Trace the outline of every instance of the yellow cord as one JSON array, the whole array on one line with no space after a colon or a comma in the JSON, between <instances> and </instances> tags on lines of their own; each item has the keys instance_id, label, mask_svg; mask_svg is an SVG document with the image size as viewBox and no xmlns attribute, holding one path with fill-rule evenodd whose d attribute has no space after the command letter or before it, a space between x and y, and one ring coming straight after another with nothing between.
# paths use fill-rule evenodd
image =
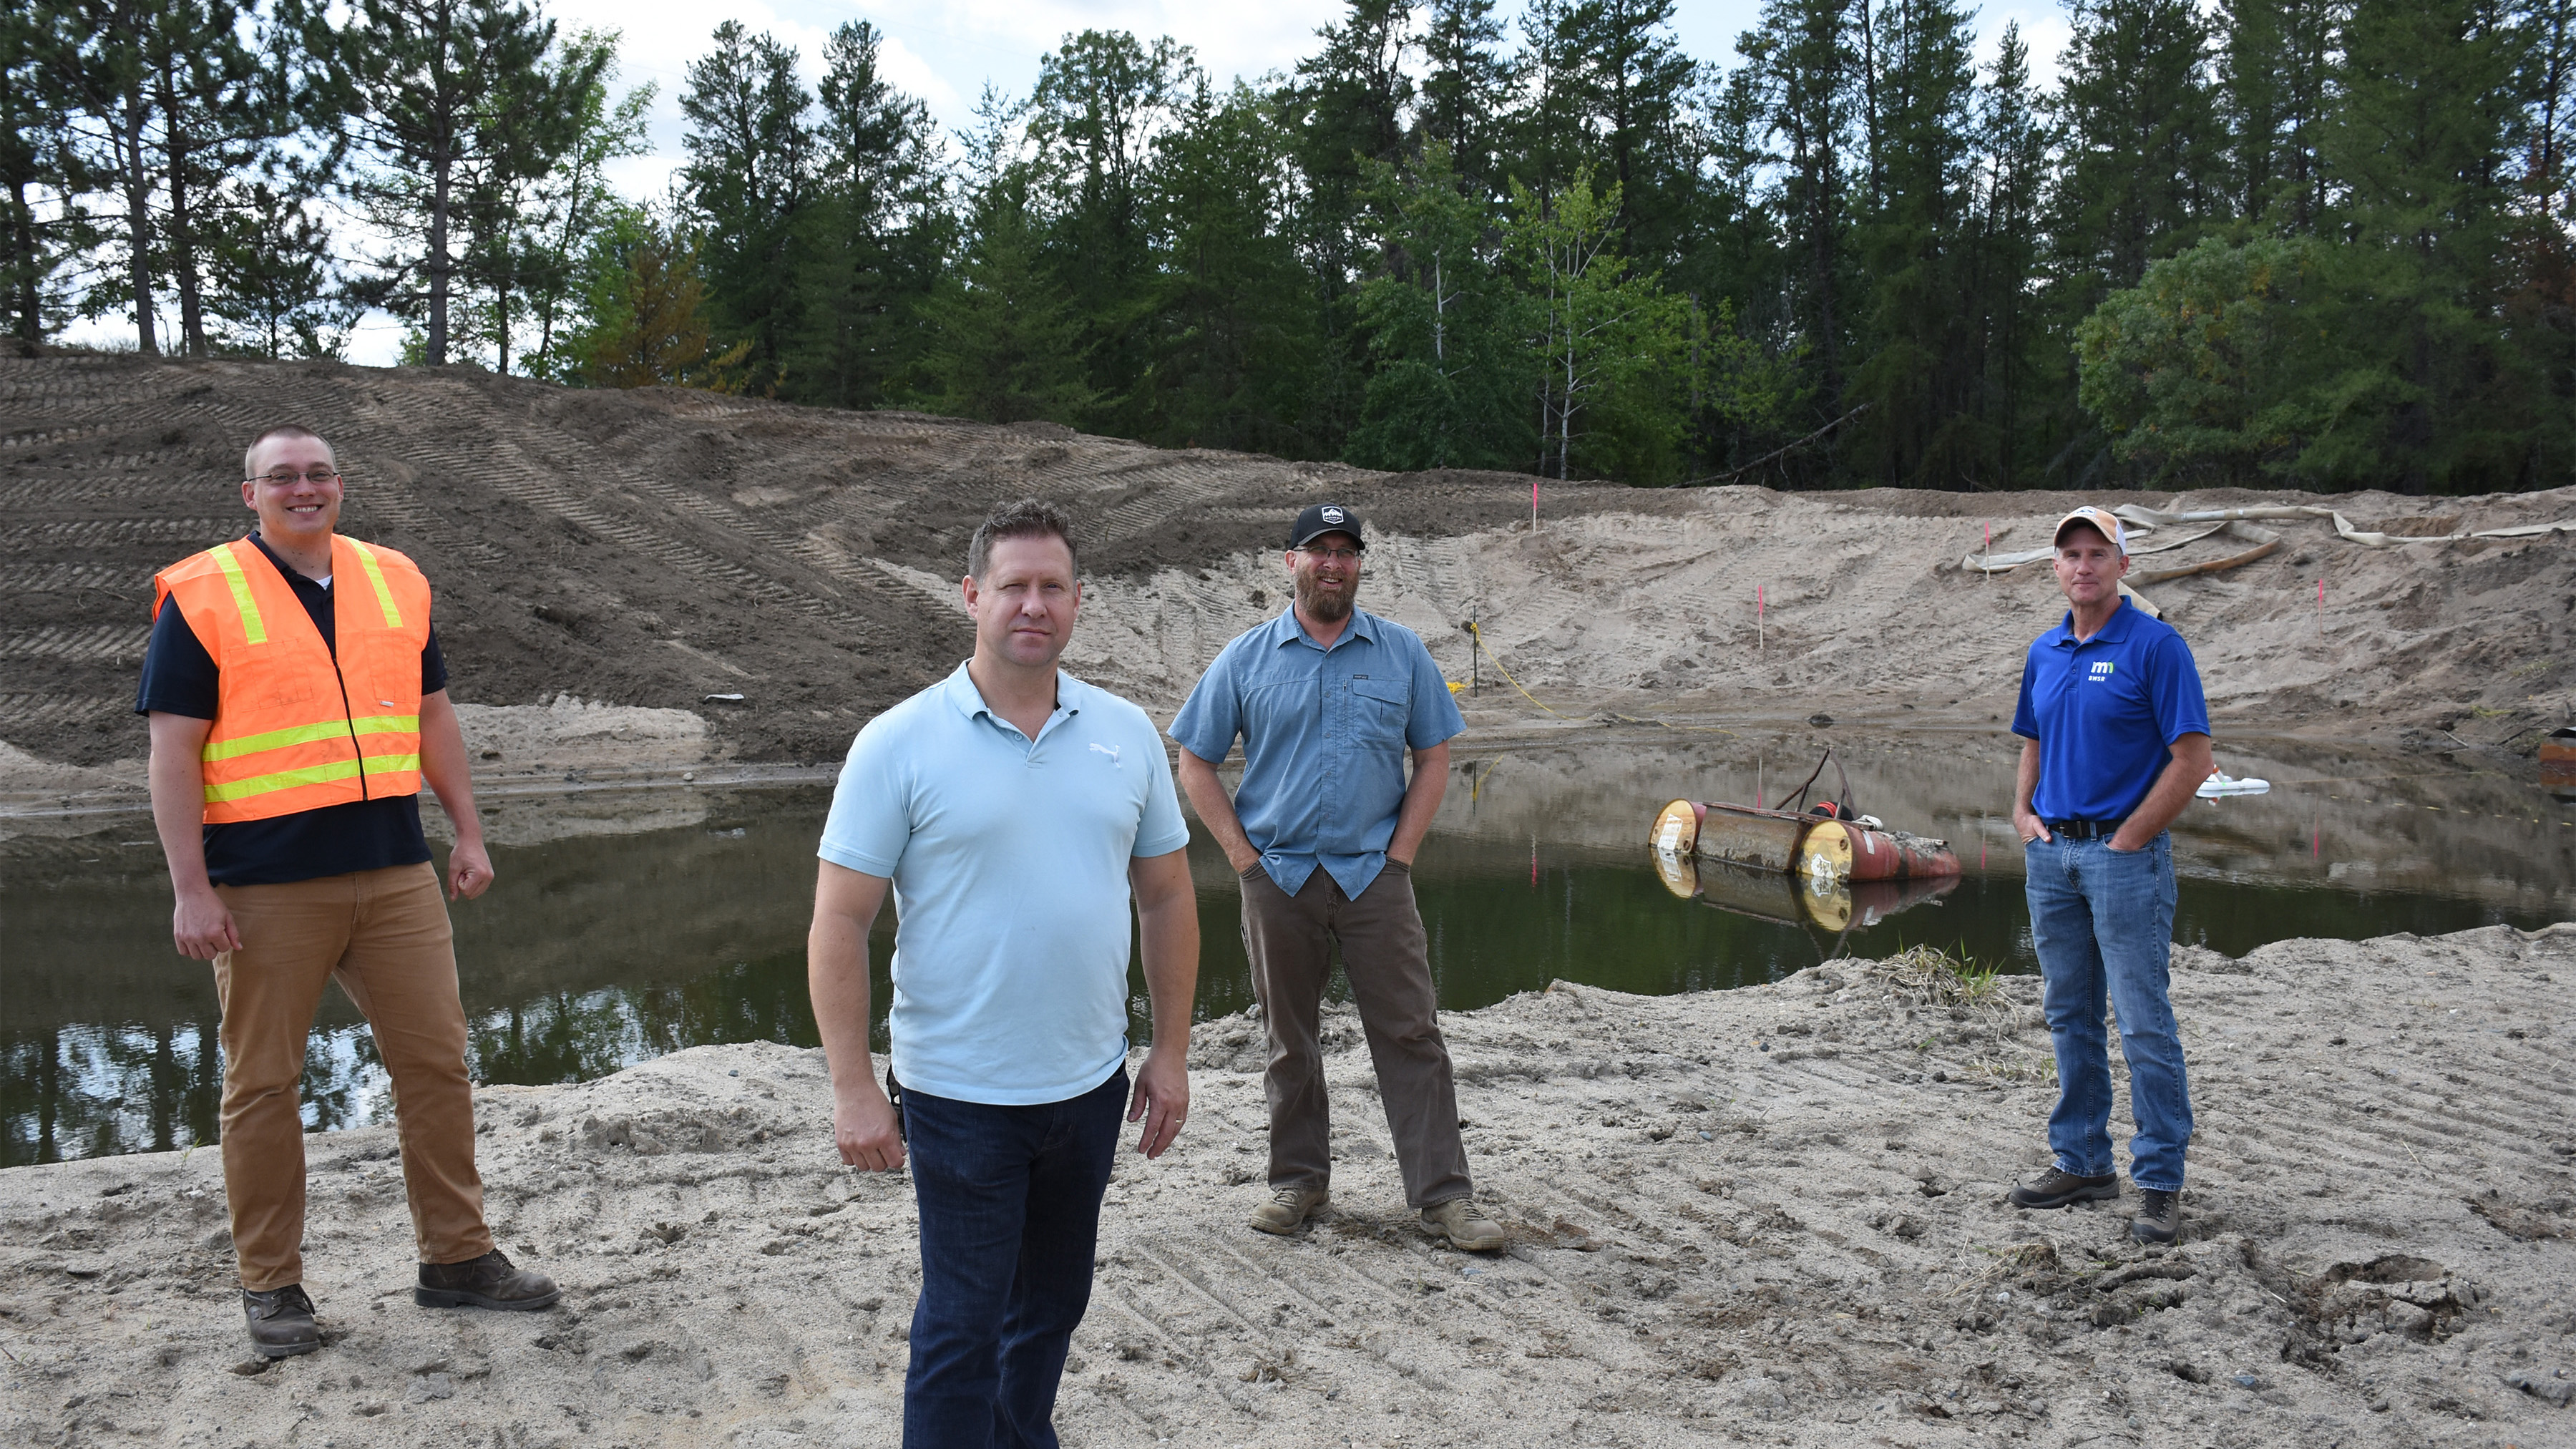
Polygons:
<instances>
[{"instance_id":1,"label":"yellow cord","mask_svg":"<svg viewBox=\"0 0 2576 1449\"><path fill-rule=\"evenodd\" d=\"M1550 715L1571 721L1573 717L1566 716L1539 701L1516 680L1497 658L1496 663L1497 671L1519 692L1534 705ZM1482 645L1481 633L1475 623L1471 621L1465 626L1485 653L1491 653L1490 647Z\"/></svg>"}]
</instances>

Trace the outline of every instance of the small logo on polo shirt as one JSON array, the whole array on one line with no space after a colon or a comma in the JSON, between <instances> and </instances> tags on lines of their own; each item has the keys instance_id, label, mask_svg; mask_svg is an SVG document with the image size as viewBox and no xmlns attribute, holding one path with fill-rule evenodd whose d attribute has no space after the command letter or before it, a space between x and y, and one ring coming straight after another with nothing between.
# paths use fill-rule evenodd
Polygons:
<instances>
[{"instance_id":1,"label":"small logo on polo shirt","mask_svg":"<svg viewBox=\"0 0 2576 1449\"><path fill-rule=\"evenodd\" d=\"M2115 672L2115 662L2107 660L2094 662L2091 667L2091 676L2097 679L2112 676Z\"/></svg>"},{"instance_id":2,"label":"small logo on polo shirt","mask_svg":"<svg viewBox=\"0 0 2576 1449\"><path fill-rule=\"evenodd\" d=\"M1115 747L1095 742L1089 744L1089 750L1101 753L1107 756L1115 767L1123 769L1123 764L1120 759L1121 751L1120 747Z\"/></svg>"}]
</instances>

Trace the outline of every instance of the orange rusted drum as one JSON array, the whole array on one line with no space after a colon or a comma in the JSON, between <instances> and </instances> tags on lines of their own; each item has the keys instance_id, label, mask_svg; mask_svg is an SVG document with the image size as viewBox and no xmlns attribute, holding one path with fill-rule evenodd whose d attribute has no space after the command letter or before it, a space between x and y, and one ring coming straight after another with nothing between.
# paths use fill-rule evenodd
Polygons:
<instances>
[{"instance_id":1,"label":"orange rusted drum","mask_svg":"<svg viewBox=\"0 0 2576 1449\"><path fill-rule=\"evenodd\" d=\"M1944 842L1845 822L1841 827L1850 837L1850 878L1858 882L1954 877L1960 874L1960 863Z\"/></svg>"},{"instance_id":2,"label":"orange rusted drum","mask_svg":"<svg viewBox=\"0 0 2576 1449\"><path fill-rule=\"evenodd\" d=\"M2576 726L2563 726L2543 740L2539 752L2541 785L2558 798L2576 800Z\"/></svg>"}]
</instances>

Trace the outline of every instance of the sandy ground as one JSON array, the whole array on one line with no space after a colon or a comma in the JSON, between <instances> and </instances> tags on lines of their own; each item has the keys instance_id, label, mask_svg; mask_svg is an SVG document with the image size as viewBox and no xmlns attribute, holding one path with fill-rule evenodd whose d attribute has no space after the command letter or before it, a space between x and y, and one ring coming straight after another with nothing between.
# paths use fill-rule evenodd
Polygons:
<instances>
[{"instance_id":1,"label":"sandy ground","mask_svg":"<svg viewBox=\"0 0 2576 1449\"><path fill-rule=\"evenodd\" d=\"M2078 1444L2543 1446L2576 1443L2576 1134L2566 1110L2576 926L2356 942L2282 941L2235 961L2186 947L2175 980L2201 1116L2182 1248L2154 1254L2125 1241L2131 1202L2034 1215L2002 1204L2004 1186L2040 1164L2051 1073L2028 979L1967 1006L1903 995L1888 967L1848 961L1742 992L1649 999L1563 986L1448 1019L1480 1193L1512 1227L1511 1252L1479 1260L1430 1244L1403 1208L1354 1019L1335 1027L1336 1206L1306 1234L1282 1241L1240 1227L1263 1173L1255 1023L1232 1017L1199 1028L1194 1117L1175 1152L1152 1165L1124 1154L1107 1200L1096 1296L1066 1379L1058 1420L1070 1445ZM390 1128L313 1138L310 1277L328 1348L263 1370L243 1349L214 1152L85 1161L0 1174L0 1443L39 1445L891 1445L916 1276L908 1185L835 1165L818 1054L750 1043L690 1050L579 1087L484 1089L479 1098L491 1215L509 1250L559 1276L566 1300L541 1316L430 1313L409 1304L407 1222Z\"/></svg>"}]
</instances>

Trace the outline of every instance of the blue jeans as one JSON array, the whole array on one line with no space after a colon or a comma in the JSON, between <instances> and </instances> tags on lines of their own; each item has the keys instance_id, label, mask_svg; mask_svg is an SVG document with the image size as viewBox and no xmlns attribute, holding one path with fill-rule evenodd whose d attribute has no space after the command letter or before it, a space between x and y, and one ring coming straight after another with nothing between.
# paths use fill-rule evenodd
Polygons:
<instances>
[{"instance_id":1,"label":"blue jeans","mask_svg":"<svg viewBox=\"0 0 2576 1449\"><path fill-rule=\"evenodd\" d=\"M2026 892L2043 980L2043 1002L2058 1069L2060 1096L2049 1123L2049 1141L2059 1169L2084 1176L2108 1176L2116 1171L2108 1127L2113 1096L2104 1019L2106 1000L2114 1007L2130 1077L2131 1107L2137 1130L2130 1141L2131 1177L2142 1190L2179 1190L2184 1183L2186 1147L2194 1127L2184 1060L2169 996L2170 941L2177 894L2170 835L2162 834L2141 851L2115 853L2104 840L2028 842Z\"/></svg>"},{"instance_id":2,"label":"blue jeans","mask_svg":"<svg viewBox=\"0 0 2576 1449\"><path fill-rule=\"evenodd\" d=\"M997 1106L958 1101L904 1089L903 1115L918 1210L923 1282L913 1321L905 1394L903 1443L910 1449L1053 1449L1059 1442L1050 1420L1071 1334L1085 1314L1091 1290L1100 1206L1111 1171L1129 1078L1123 1067L1100 1086L1075 1099L1031 1106Z\"/></svg>"}]
</instances>

